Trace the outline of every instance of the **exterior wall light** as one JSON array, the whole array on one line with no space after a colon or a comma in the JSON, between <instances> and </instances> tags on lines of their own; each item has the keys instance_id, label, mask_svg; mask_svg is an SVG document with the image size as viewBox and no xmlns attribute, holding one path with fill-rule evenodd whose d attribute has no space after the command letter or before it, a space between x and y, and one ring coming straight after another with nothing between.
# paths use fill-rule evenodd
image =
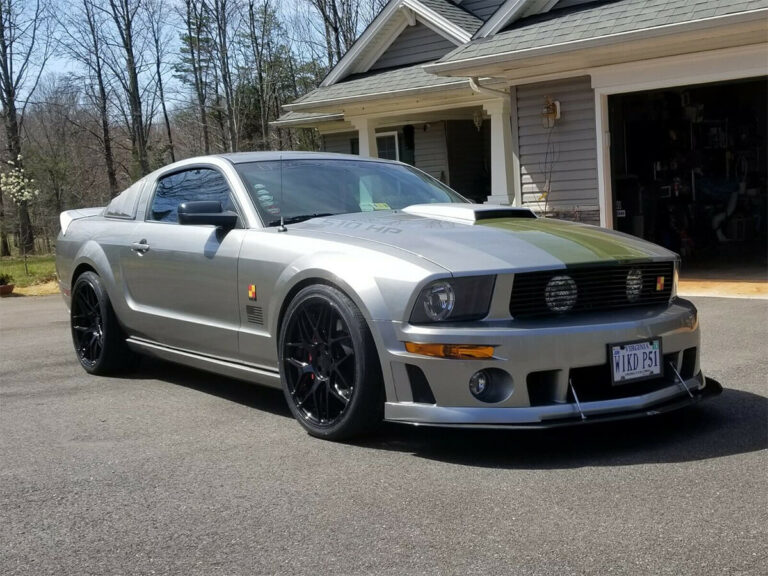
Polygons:
<instances>
[{"instance_id":1,"label":"exterior wall light","mask_svg":"<svg viewBox=\"0 0 768 576\"><path fill-rule=\"evenodd\" d=\"M542 121L542 126L549 129L554 127L557 120L561 119L560 103L558 100L554 100L550 95L545 98L545 103L541 113Z\"/></svg>"},{"instance_id":2,"label":"exterior wall light","mask_svg":"<svg viewBox=\"0 0 768 576\"><path fill-rule=\"evenodd\" d=\"M478 132L480 132L482 128L483 122L483 117L482 112L478 110L474 112L473 117L473 122Z\"/></svg>"}]
</instances>

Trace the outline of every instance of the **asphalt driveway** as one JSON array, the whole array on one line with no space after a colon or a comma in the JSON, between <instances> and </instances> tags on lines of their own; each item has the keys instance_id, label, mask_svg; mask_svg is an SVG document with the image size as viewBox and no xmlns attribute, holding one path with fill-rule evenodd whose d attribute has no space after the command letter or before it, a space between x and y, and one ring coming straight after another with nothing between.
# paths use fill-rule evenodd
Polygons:
<instances>
[{"instance_id":1,"label":"asphalt driveway","mask_svg":"<svg viewBox=\"0 0 768 576\"><path fill-rule=\"evenodd\" d=\"M312 439L292 420L280 393L155 361L144 361L140 368L122 378L87 377L76 362L69 338L67 312L59 297L3 299L0 303L0 574L68 575L111 574L248 575L253 574L484 574L765 574L768 563L768 300L699 298L706 372L726 386L723 395L696 408L656 419L542 432L452 431L390 426L362 444L336 444Z\"/></svg>"}]
</instances>

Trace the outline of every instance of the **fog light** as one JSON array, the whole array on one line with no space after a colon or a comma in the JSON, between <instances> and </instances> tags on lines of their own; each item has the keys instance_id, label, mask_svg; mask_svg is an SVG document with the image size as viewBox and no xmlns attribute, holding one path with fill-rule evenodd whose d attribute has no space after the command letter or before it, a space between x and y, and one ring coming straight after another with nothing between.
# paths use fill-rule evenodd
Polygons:
<instances>
[{"instance_id":1,"label":"fog light","mask_svg":"<svg viewBox=\"0 0 768 576\"><path fill-rule=\"evenodd\" d=\"M641 270L633 267L628 273L626 279L626 294L629 301L634 303L640 298L643 286L643 276Z\"/></svg>"},{"instance_id":2,"label":"fog light","mask_svg":"<svg viewBox=\"0 0 768 576\"><path fill-rule=\"evenodd\" d=\"M469 388L473 396L480 398L486 391L489 383L489 378L485 371L481 370L472 375L469 380Z\"/></svg>"},{"instance_id":3,"label":"fog light","mask_svg":"<svg viewBox=\"0 0 768 576\"><path fill-rule=\"evenodd\" d=\"M578 295L578 291L576 283L573 278L567 275L559 275L550 279L545 288L545 301L549 309L554 312L559 313L567 312L575 306Z\"/></svg>"}]
</instances>

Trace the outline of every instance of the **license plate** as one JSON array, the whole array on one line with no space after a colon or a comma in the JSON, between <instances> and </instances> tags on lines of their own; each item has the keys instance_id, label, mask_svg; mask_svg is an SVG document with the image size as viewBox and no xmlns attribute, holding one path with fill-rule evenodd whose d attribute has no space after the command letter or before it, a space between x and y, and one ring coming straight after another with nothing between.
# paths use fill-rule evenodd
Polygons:
<instances>
[{"instance_id":1,"label":"license plate","mask_svg":"<svg viewBox=\"0 0 768 576\"><path fill-rule=\"evenodd\" d=\"M653 339L609 345L609 355L611 366L612 383L615 385L658 377L662 375L662 358L661 343L659 339Z\"/></svg>"}]
</instances>

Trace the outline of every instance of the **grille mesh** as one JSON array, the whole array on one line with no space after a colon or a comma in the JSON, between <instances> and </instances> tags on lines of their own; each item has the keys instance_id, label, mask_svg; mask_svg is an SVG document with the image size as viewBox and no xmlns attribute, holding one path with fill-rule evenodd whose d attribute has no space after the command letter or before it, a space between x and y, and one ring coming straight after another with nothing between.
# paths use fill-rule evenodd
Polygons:
<instances>
[{"instance_id":1,"label":"grille mesh","mask_svg":"<svg viewBox=\"0 0 768 576\"><path fill-rule=\"evenodd\" d=\"M523 273L515 275L510 304L510 312L513 317L521 318L556 314L548 308L545 298L545 289L549 280L556 276L568 275L575 281L577 289L577 298L574 307L565 314L629 307L665 304L669 301L672 289L674 262L644 263L570 268L563 270ZM640 295L635 301L630 301L627 296L627 275L631 269L639 269L642 273L642 287ZM663 289L657 290L658 278L663 277Z\"/></svg>"}]
</instances>

